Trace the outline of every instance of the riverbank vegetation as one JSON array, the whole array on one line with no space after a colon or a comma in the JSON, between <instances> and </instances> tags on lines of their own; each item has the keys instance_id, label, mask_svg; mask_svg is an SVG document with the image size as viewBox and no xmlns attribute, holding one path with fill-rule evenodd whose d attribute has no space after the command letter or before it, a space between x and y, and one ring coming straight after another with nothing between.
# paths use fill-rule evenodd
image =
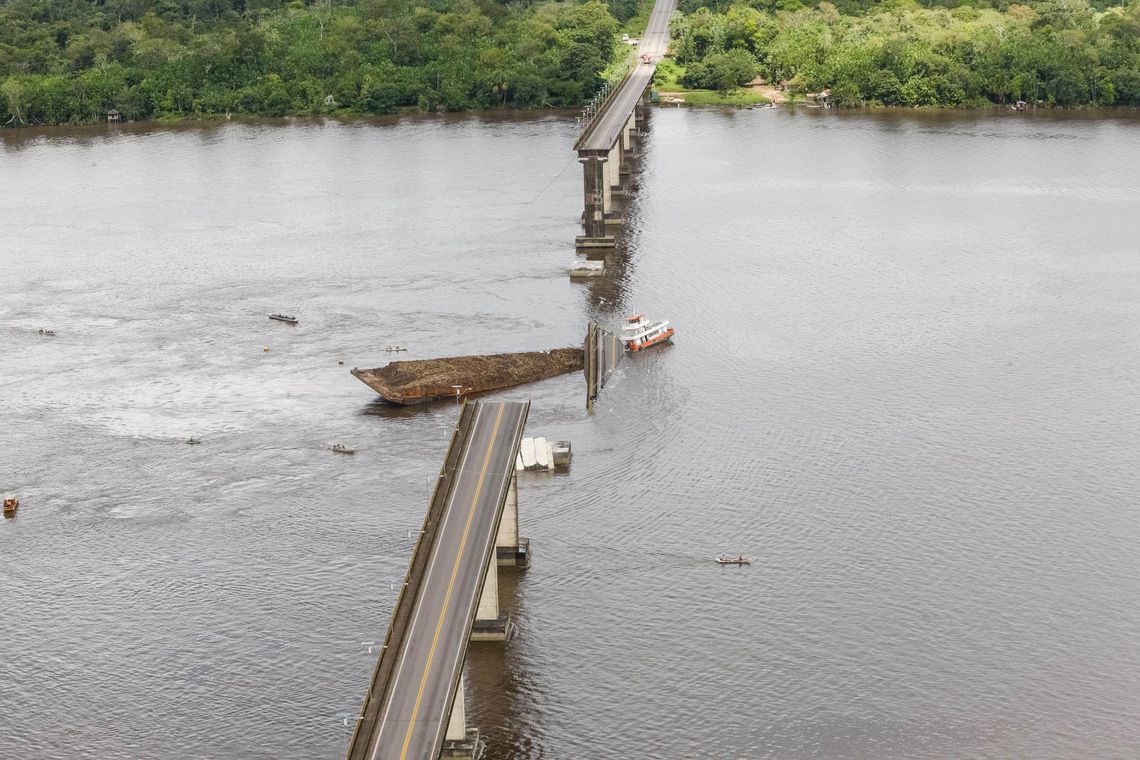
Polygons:
<instances>
[{"instance_id":1,"label":"riverbank vegetation","mask_svg":"<svg viewBox=\"0 0 1140 760\"><path fill-rule=\"evenodd\" d=\"M600 74L614 57L619 21L637 12L637 0L505 4L492 0L321 0L312 2L272 0L12 0L0 3L0 125L98 122L111 110L128 119L244 114L390 113L407 107L423 110L575 106L589 98L600 84Z\"/></svg>"},{"instance_id":2,"label":"riverbank vegetation","mask_svg":"<svg viewBox=\"0 0 1140 760\"><path fill-rule=\"evenodd\" d=\"M694 77L689 71L671 59L666 58L659 63L655 83L662 101L668 103L677 98L686 105L701 106L745 106L766 103L768 99L752 89L739 86L753 80L758 70L758 64L753 60L748 63L747 71L734 73L733 67L729 66L718 70L716 56L710 56L714 60L703 68L698 66L698 75ZM709 68L714 72L710 77Z\"/></svg>"},{"instance_id":3,"label":"riverbank vegetation","mask_svg":"<svg viewBox=\"0 0 1140 760\"><path fill-rule=\"evenodd\" d=\"M831 101L842 106L870 105L967 107L1023 101L1060 106L1140 106L1140 0L1105 7L1082 0L1032 0L1018 5L1001 0L930 0L921 6L912 0L836 0L805 8L798 0L749 0L744 3L721 0L681 0L683 15L672 24L673 54L686 71L680 83L728 91L740 86L754 70L770 82L783 82L792 95L830 90Z\"/></svg>"},{"instance_id":4,"label":"riverbank vegetation","mask_svg":"<svg viewBox=\"0 0 1140 760\"><path fill-rule=\"evenodd\" d=\"M0 125L98 122L117 110L123 119L208 117L226 114L252 115L390 113L402 110L574 107L589 99L606 75L623 66L629 49L617 40L621 28L633 34L643 26L653 0L574 0L507 3L497 0L0 0ZM1104 0L922 0L704 0L683 0L672 26L675 67L661 66L659 85L692 94L688 102L744 103L761 97L741 87L757 76L785 84L791 96L828 90L836 105L977 106L1025 101L1060 106L1140 106L1140 0L1107 6Z\"/></svg>"}]
</instances>

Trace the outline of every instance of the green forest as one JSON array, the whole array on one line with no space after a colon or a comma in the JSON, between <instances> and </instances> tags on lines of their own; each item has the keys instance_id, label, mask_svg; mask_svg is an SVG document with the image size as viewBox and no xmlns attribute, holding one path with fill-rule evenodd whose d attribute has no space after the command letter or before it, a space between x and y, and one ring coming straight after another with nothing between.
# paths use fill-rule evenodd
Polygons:
<instances>
[{"instance_id":1,"label":"green forest","mask_svg":"<svg viewBox=\"0 0 1140 760\"><path fill-rule=\"evenodd\" d=\"M1044 0L1022 4L997 2L920 4L907 0L869 4L853 0L824 1L812 8L800 7L797 0L778 0L728 4L712 0L681 0L685 15L673 24L673 56L685 69L680 82L686 86L726 90L760 75L772 82L784 82L791 93L817 92L830 88L833 102L841 106L971 107L1022 101L1058 106L1140 106L1140 0L1099 8L1083 0Z\"/></svg>"},{"instance_id":2,"label":"green forest","mask_svg":"<svg viewBox=\"0 0 1140 760\"><path fill-rule=\"evenodd\" d=\"M627 50L618 40L621 24L648 10L650 0L536 2L481 0L0 0L0 123L11 126L94 122L116 109L126 119L177 118L239 114L270 116L483 109L574 107L589 99L601 83L601 73ZM760 74L799 93L830 89L837 104L966 107L1023 100L1059 106L1140 106L1140 0L1102 7L1082 0L940 2L839 0L809 6L799 0L683 0L673 25L673 53L688 86L726 91Z\"/></svg>"},{"instance_id":3,"label":"green forest","mask_svg":"<svg viewBox=\"0 0 1140 760\"><path fill-rule=\"evenodd\" d=\"M512 107L540 108L578 105L590 97L601 83L600 74L614 55L622 7L591 2L505 4L492 0L361 0L354 2L283 3L275 0L0 0L0 124L50 124L97 121L113 108L129 119L236 113L274 116L344 112L390 113L406 107L430 111Z\"/></svg>"}]
</instances>

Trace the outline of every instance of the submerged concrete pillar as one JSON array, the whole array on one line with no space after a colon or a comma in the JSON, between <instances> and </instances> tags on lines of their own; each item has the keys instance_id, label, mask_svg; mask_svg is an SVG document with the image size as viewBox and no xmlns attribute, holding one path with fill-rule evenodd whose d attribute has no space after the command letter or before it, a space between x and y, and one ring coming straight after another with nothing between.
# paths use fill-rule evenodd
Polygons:
<instances>
[{"instance_id":1,"label":"submerged concrete pillar","mask_svg":"<svg viewBox=\"0 0 1140 760\"><path fill-rule=\"evenodd\" d=\"M470 641L502 641L508 639L512 628L509 612L500 611L497 567L498 563L496 554L492 551L485 574L477 610L470 637Z\"/></svg>"},{"instance_id":2,"label":"submerged concrete pillar","mask_svg":"<svg viewBox=\"0 0 1140 760\"><path fill-rule=\"evenodd\" d=\"M529 566L529 540L519 536L517 481L517 475L512 475L496 540L497 565L502 566L511 566L525 568Z\"/></svg>"},{"instance_id":3,"label":"submerged concrete pillar","mask_svg":"<svg viewBox=\"0 0 1140 760\"><path fill-rule=\"evenodd\" d=\"M583 223L586 234L575 239L578 248L609 248L614 246L613 236L607 236L605 228L605 214L610 200L605 167L607 156L580 153L579 160L583 164L584 180L584 206Z\"/></svg>"}]
</instances>

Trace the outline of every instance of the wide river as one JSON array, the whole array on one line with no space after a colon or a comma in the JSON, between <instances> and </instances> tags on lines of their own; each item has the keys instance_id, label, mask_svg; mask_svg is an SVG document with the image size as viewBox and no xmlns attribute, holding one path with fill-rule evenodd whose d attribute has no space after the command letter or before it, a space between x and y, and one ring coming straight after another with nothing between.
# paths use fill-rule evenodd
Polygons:
<instances>
[{"instance_id":1,"label":"wide river","mask_svg":"<svg viewBox=\"0 0 1140 760\"><path fill-rule=\"evenodd\" d=\"M1140 738L1140 118L1016 114L853 114L773 108L761 111L653 111L622 244L604 280L581 285L566 278L582 205L571 118L520 115L0 133L0 489L23 500L18 518L0 523L0 757L22 760L335 760L345 751L344 717L358 712L376 658L364 643L383 639L406 562L457 413L453 403L389 412L347 370L386 364L385 345L407 345L406 359L580 344L588 318L614 326L635 309L676 323L675 346L627 359L590 418L578 374L492 396L533 400L528 432L573 442L570 474L520 478L521 521L535 560L503 590L520 630L508 644L473 644L467 665L468 718L484 732L491 760L611 758L1133 758ZM711 560L722 551L753 556L751 568L720 568ZM297 328L267 320L275 310L298 315ZM334 441L358 447L352 458L328 451Z\"/></svg>"}]
</instances>

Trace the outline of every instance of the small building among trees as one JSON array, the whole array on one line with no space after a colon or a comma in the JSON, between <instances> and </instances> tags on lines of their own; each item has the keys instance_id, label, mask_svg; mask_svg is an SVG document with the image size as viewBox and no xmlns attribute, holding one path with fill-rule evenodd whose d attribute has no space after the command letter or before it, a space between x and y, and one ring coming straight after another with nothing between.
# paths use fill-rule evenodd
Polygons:
<instances>
[{"instance_id":1,"label":"small building among trees","mask_svg":"<svg viewBox=\"0 0 1140 760\"><path fill-rule=\"evenodd\" d=\"M107 119L108 123L117 123L122 121L122 115L118 110L112 109L107 112Z\"/></svg>"}]
</instances>

